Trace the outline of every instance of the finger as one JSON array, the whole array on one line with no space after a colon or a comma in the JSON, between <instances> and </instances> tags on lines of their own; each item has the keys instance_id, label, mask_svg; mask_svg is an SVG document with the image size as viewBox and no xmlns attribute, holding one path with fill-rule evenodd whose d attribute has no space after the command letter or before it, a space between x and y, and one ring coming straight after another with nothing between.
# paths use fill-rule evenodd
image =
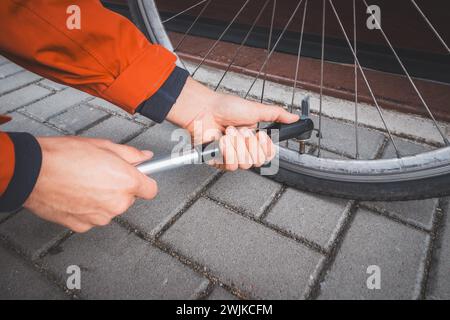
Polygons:
<instances>
[{"instance_id":1,"label":"finger","mask_svg":"<svg viewBox=\"0 0 450 320\"><path fill-rule=\"evenodd\" d=\"M266 132L262 131L259 131L256 135L258 142L262 149L265 155L265 160L266 162L270 161L275 157L276 153L276 148L269 136L268 136Z\"/></svg>"},{"instance_id":2,"label":"finger","mask_svg":"<svg viewBox=\"0 0 450 320\"><path fill-rule=\"evenodd\" d=\"M246 141L247 143L247 147L252 158L253 163L255 167L259 167L263 165L264 164L266 160L266 156L264 151L259 142L257 137L251 130L247 129L243 134L247 137Z\"/></svg>"},{"instance_id":3,"label":"finger","mask_svg":"<svg viewBox=\"0 0 450 320\"><path fill-rule=\"evenodd\" d=\"M219 144L221 152L223 156L224 163L222 164L222 168L229 171L234 171L238 169L238 162L236 158L236 151L234 147L233 140L232 142L233 138L229 135L224 135L220 140Z\"/></svg>"},{"instance_id":4,"label":"finger","mask_svg":"<svg viewBox=\"0 0 450 320\"><path fill-rule=\"evenodd\" d=\"M72 215L66 214L68 215L64 215L64 218L58 221L54 221L64 226L77 233L84 233L88 231L94 227L94 225L88 222L82 221L81 219L73 217Z\"/></svg>"},{"instance_id":5,"label":"finger","mask_svg":"<svg viewBox=\"0 0 450 320\"><path fill-rule=\"evenodd\" d=\"M131 146L118 144L112 142L107 140L99 140L93 139L89 142L93 143L102 148L112 152L127 162L134 165L141 163L141 162L149 160L153 155L152 151L146 150L142 151L135 148Z\"/></svg>"},{"instance_id":6,"label":"finger","mask_svg":"<svg viewBox=\"0 0 450 320\"><path fill-rule=\"evenodd\" d=\"M253 165L253 161L251 156L247 148L246 138L241 134L241 130L244 131L244 129L238 130L236 128L232 127L226 131L230 132L233 138L235 149L237 153L237 157L239 168L245 170L249 169Z\"/></svg>"},{"instance_id":7,"label":"finger","mask_svg":"<svg viewBox=\"0 0 450 320\"><path fill-rule=\"evenodd\" d=\"M258 122L264 121L269 122L292 123L299 120L299 116L291 113L286 110L282 107L272 106L256 103L256 109L258 116Z\"/></svg>"},{"instance_id":8,"label":"finger","mask_svg":"<svg viewBox=\"0 0 450 320\"><path fill-rule=\"evenodd\" d=\"M90 216L85 219L84 220L85 223L88 224L95 226L105 226L111 223L111 217L104 215L95 214Z\"/></svg>"},{"instance_id":9,"label":"finger","mask_svg":"<svg viewBox=\"0 0 450 320\"><path fill-rule=\"evenodd\" d=\"M150 200L156 197L156 196L158 192L158 187L156 181L139 172L137 174L138 183L139 181L137 188L135 192L135 196L146 200Z\"/></svg>"}]
</instances>

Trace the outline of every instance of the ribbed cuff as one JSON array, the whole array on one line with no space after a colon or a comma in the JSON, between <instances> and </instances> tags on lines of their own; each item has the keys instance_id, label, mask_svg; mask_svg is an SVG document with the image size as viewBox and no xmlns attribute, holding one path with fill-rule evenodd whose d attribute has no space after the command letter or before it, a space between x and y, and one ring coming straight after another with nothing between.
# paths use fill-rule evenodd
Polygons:
<instances>
[{"instance_id":1,"label":"ribbed cuff","mask_svg":"<svg viewBox=\"0 0 450 320\"><path fill-rule=\"evenodd\" d=\"M160 89L153 95L139 106L136 111L156 122L159 123L163 122L178 98L189 76L189 72L177 66L172 73Z\"/></svg>"},{"instance_id":2,"label":"ribbed cuff","mask_svg":"<svg viewBox=\"0 0 450 320\"><path fill-rule=\"evenodd\" d=\"M33 190L40 172L42 161L42 152L39 144L35 137L28 133L18 133L14 132L8 134L14 145L15 155L15 166L13 176L6 190L0 198L0 212L11 212L20 208L21 208Z\"/></svg>"}]
</instances>

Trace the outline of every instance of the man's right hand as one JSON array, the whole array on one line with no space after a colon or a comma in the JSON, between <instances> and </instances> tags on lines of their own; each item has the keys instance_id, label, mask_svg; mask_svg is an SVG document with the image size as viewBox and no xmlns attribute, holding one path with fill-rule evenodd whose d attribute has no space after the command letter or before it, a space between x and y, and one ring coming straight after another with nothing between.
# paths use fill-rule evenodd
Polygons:
<instances>
[{"instance_id":1,"label":"man's right hand","mask_svg":"<svg viewBox=\"0 0 450 320\"><path fill-rule=\"evenodd\" d=\"M129 146L115 144L107 140L103 140L74 137L50 137L48 138L38 138L43 154L41 171L32 193L25 203L25 207L44 219L63 225L76 232L85 232L96 226L103 226L109 224L112 218L125 212L134 202L136 198L153 199L157 193L157 185L155 181L142 174L135 168L135 164L148 160L152 157L152 153L148 151L141 151Z\"/></svg>"}]
</instances>

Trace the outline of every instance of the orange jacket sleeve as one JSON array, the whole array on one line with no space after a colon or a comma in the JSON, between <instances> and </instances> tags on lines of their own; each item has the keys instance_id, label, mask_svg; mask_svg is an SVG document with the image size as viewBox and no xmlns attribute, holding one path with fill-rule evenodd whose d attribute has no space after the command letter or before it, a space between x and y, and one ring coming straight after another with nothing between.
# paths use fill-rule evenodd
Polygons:
<instances>
[{"instance_id":1,"label":"orange jacket sleeve","mask_svg":"<svg viewBox=\"0 0 450 320\"><path fill-rule=\"evenodd\" d=\"M176 57L163 47L151 44L139 30L127 19L103 7L99 0L0 0L0 52L6 57L29 70L53 80L76 88L107 100L134 114L138 106L159 90L175 68ZM74 3L80 8L80 29L69 30L67 22L71 15L67 10Z\"/></svg>"},{"instance_id":2,"label":"orange jacket sleeve","mask_svg":"<svg viewBox=\"0 0 450 320\"><path fill-rule=\"evenodd\" d=\"M103 7L99 0L0 0L0 53L21 66L45 77L110 101L131 113L138 111L158 122L163 120L181 91L188 74L175 66L176 56L159 45L153 45L145 37L129 20ZM40 171L42 156L38 141L27 133L0 133L0 211L10 211L19 208L31 193ZM75 4L79 9L80 29L68 28L67 21L74 13L67 9ZM0 123L6 119L0 116Z\"/></svg>"}]
</instances>

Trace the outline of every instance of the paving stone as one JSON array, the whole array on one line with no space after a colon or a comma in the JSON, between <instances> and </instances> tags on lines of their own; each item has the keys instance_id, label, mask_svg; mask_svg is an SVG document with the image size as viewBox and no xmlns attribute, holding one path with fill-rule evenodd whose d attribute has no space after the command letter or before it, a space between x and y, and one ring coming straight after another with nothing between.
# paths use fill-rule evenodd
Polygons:
<instances>
[{"instance_id":1,"label":"paving stone","mask_svg":"<svg viewBox=\"0 0 450 320\"><path fill-rule=\"evenodd\" d=\"M348 201L328 197L318 196L298 191L288 188L266 217L266 221L289 232L305 238L314 242L326 248L330 238L344 212Z\"/></svg>"},{"instance_id":2,"label":"paving stone","mask_svg":"<svg viewBox=\"0 0 450 320\"><path fill-rule=\"evenodd\" d=\"M15 64L11 63L7 63L0 66L0 79L5 78L9 76L13 75L19 72L23 71L23 69L19 66Z\"/></svg>"},{"instance_id":3,"label":"paving stone","mask_svg":"<svg viewBox=\"0 0 450 320\"><path fill-rule=\"evenodd\" d=\"M257 298L270 299L302 299L310 277L322 256L289 238L284 237L273 231L261 225L232 212L207 199L201 198L170 228L162 235L161 240L169 244L184 255L205 266L224 283L235 286Z\"/></svg>"},{"instance_id":4,"label":"paving stone","mask_svg":"<svg viewBox=\"0 0 450 320\"><path fill-rule=\"evenodd\" d=\"M321 146L339 154L354 156L356 148L355 135L355 130L354 125L323 117L322 118L322 133ZM376 156L377 152L384 140L384 135L376 131L360 127L358 132L360 141L365 141L359 144L360 159L372 159ZM310 142L316 145L318 144L318 139L315 134L313 134ZM316 128L318 128L318 117L312 115Z\"/></svg>"},{"instance_id":5,"label":"paving stone","mask_svg":"<svg viewBox=\"0 0 450 320\"><path fill-rule=\"evenodd\" d=\"M2 65L6 63L7 63L11 62L6 58L2 56L0 56L0 65Z\"/></svg>"},{"instance_id":6,"label":"paving stone","mask_svg":"<svg viewBox=\"0 0 450 320\"><path fill-rule=\"evenodd\" d=\"M80 103L85 100L87 100L90 96L83 92L70 88L62 91L55 94L30 105L25 108L26 112L43 121L44 121L57 114L62 112L70 107Z\"/></svg>"},{"instance_id":7,"label":"paving stone","mask_svg":"<svg viewBox=\"0 0 450 320\"><path fill-rule=\"evenodd\" d=\"M43 98L52 92L48 90L36 85L31 85L9 93L4 95L0 97L0 114L9 112L31 103L35 101Z\"/></svg>"},{"instance_id":8,"label":"paving stone","mask_svg":"<svg viewBox=\"0 0 450 320\"><path fill-rule=\"evenodd\" d=\"M174 170L153 175L152 177L157 181L159 193L156 198L150 201L138 200L136 203L123 217L131 223L138 226L141 229L153 235L172 217L184 207L214 176L218 171L210 166L197 164ZM158 157L171 154L173 146L178 143L171 141L170 137L172 132L176 127L168 124L161 124L150 129L133 140L128 144L141 149L150 149Z\"/></svg>"},{"instance_id":9,"label":"paving stone","mask_svg":"<svg viewBox=\"0 0 450 320\"><path fill-rule=\"evenodd\" d=\"M240 170L236 170L238 171L225 173L207 192L209 196L238 208L254 216L260 216L264 210L270 203L277 192L279 191L281 186L275 182L250 171Z\"/></svg>"},{"instance_id":10,"label":"paving stone","mask_svg":"<svg viewBox=\"0 0 450 320\"><path fill-rule=\"evenodd\" d=\"M0 235L6 238L28 256L32 258L36 258L38 254L55 242L68 232L68 230L58 225L46 221L37 217L37 216L26 210L22 210L0 225Z\"/></svg>"},{"instance_id":11,"label":"paving stone","mask_svg":"<svg viewBox=\"0 0 450 320\"><path fill-rule=\"evenodd\" d=\"M9 251L0 246L0 300L12 300L18 299L22 300L29 299L67 299L67 296L55 285L51 283L35 270L34 270L16 254Z\"/></svg>"},{"instance_id":12,"label":"paving stone","mask_svg":"<svg viewBox=\"0 0 450 320\"><path fill-rule=\"evenodd\" d=\"M50 119L49 122L57 127L70 133L75 134L87 127L108 117L110 115L104 111L94 107L84 104L70 109L69 110Z\"/></svg>"},{"instance_id":13,"label":"paving stone","mask_svg":"<svg viewBox=\"0 0 450 320\"><path fill-rule=\"evenodd\" d=\"M450 299L450 209L448 206L444 211L444 217L442 223L439 227L440 236L435 245L429 278L429 286L427 292L427 298L432 299L439 299L446 300Z\"/></svg>"},{"instance_id":14,"label":"paving stone","mask_svg":"<svg viewBox=\"0 0 450 320\"><path fill-rule=\"evenodd\" d=\"M131 119L134 116L117 106L103 99L97 97L89 102L90 105L100 107L105 109L111 112Z\"/></svg>"},{"instance_id":15,"label":"paving stone","mask_svg":"<svg viewBox=\"0 0 450 320\"><path fill-rule=\"evenodd\" d=\"M216 286L211 293L207 298L207 300L238 300L238 298L223 288L219 286Z\"/></svg>"},{"instance_id":16,"label":"paving stone","mask_svg":"<svg viewBox=\"0 0 450 320\"><path fill-rule=\"evenodd\" d=\"M429 240L429 236L424 233L393 221L385 217L371 213L365 210L359 210L345 238L332 266L321 285L321 299L412 299L418 296L417 284L423 270L423 265ZM367 280L373 273L367 274L367 267L377 265L380 269L381 289L368 289Z\"/></svg>"},{"instance_id":17,"label":"paving stone","mask_svg":"<svg viewBox=\"0 0 450 320\"><path fill-rule=\"evenodd\" d=\"M425 152L430 151L434 148L427 145L415 143L407 140L398 138L396 137L394 141L396 145L402 156L409 156L419 154ZM396 154L395 149L391 141L389 141L383 154L382 158L388 159L397 158Z\"/></svg>"},{"instance_id":18,"label":"paving stone","mask_svg":"<svg viewBox=\"0 0 450 320\"><path fill-rule=\"evenodd\" d=\"M116 143L121 143L130 139L140 132L144 128L138 124L128 120L116 116L108 119L98 124L82 133L82 136L88 137L108 139Z\"/></svg>"},{"instance_id":19,"label":"paving stone","mask_svg":"<svg viewBox=\"0 0 450 320\"><path fill-rule=\"evenodd\" d=\"M55 91L61 91L67 88L69 88L68 87L64 85L53 81L48 79L43 79L43 80L39 82L39 85Z\"/></svg>"},{"instance_id":20,"label":"paving stone","mask_svg":"<svg viewBox=\"0 0 450 320\"><path fill-rule=\"evenodd\" d=\"M64 283L67 276L66 270L69 265L78 265L81 270L81 297L91 299L186 299L192 296L197 288L205 279L171 256L154 247L118 225L114 223L106 227L94 229L84 234L76 234L61 244L60 249L42 259L43 266L53 271Z\"/></svg>"},{"instance_id":21,"label":"paving stone","mask_svg":"<svg viewBox=\"0 0 450 320\"><path fill-rule=\"evenodd\" d=\"M21 72L5 79L0 79L0 95L1 95L14 90L20 87L22 87L32 83L39 80L40 78L39 76L33 73L29 72Z\"/></svg>"},{"instance_id":22,"label":"paving stone","mask_svg":"<svg viewBox=\"0 0 450 320\"><path fill-rule=\"evenodd\" d=\"M41 123L16 112L9 114L13 119L9 122L0 126L1 130L4 131L28 132L36 136L58 136L62 135L60 132Z\"/></svg>"},{"instance_id":23,"label":"paving stone","mask_svg":"<svg viewBox=\"0 0 450 320\"><path fill-rule=\"evenodd\" d=\"M400 219L420 226L429 230L432 228L433 220L436 208L438 201L437 199L425 199L427 200L413 201L406 201L384 202L364 202L363 204L370 208L374 209L378 211L385 212Z\"/></svg>"}]
</instances>

